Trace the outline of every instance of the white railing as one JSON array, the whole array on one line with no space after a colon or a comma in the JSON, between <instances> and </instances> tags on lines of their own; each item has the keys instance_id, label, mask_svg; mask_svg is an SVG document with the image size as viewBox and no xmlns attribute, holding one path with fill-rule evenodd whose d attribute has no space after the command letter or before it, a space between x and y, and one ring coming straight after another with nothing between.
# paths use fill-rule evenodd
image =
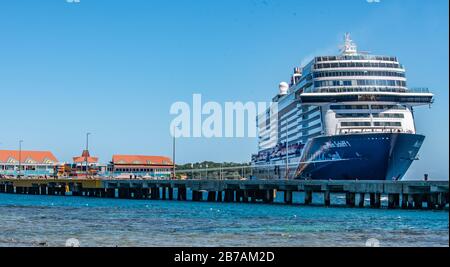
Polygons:
<instances>
[{"instance_id":1,"label":"white railing","mask_svg":"<svg viewBox=\"0 0 450 267\"><path fill-rule=\"evenodd\" d=\"M337 129L336 134L341 134L346 135L344 134L361 133L413 133L415 132L409 130L405 131L405 130L399 127L350 127L346 128L341 128Z\"/></svg>"},{"instance_id":2,"label":"white railing","mask_svg":"<svg viewBox=\"0 0 450 267\"><path fill-rule=\"evenodd\" d=\"M183 175L185 179L201 180L207 179L210 180L242 180L265 179L286 179L286 163L281 164L270 164L250 165L231 167L208 168L196 169L178 169L176 174ZM297 168L300 162L288 163L289 172L288 170L288 178L293 179Z\"/></svg>"}]
</instances>

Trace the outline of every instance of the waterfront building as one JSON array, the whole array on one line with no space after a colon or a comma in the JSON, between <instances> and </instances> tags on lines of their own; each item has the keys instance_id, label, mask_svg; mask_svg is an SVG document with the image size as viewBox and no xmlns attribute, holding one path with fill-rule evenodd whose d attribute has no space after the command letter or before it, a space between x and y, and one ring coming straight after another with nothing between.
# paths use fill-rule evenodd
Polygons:
<instances>
[{"instance_id":1,"label":"waterfront building","mask_svg":"<svg viewBox=\"0 0 450 267\"><path fill-rule=\"evenodd\" d=\"M106 172L107 165L99 163L99 158L91 156L89 150L83 150L82 155L73 157L73 163L67 163L61 164L58 168L58 176L73 177L82 177L87 175L90 176L96 176L98 175L103 176Z\"/></svg>"},{"instance_id":2,"label":"waterfront building","mask_svg":"<svg viewBox=\"0 0 450 267\"><path fill-rule=\"evenodd\" d=\"M159 156L130 155L129 155L113 155L112 160L108 167L108 171L113 177L122 178L134 178L138 177L149 178L170 178L173 173L173 162L169 157Z\"/></svg>"},{"instance_id":3,"label":"waterfront building","mask_svg":"<svg viewBox=\"0 0 450 267\"><path fill-rule=\"evenodd\" d=\"M89 150L83 150L81 156L79 156L73 157L73 162L71 172L71 176L83 176L87 173L90 175L96 175L98 171L99 161L98 157L94 157L90 155Z\"/></svg>"},{"instance_id":4,"label":"waterfront building","mask_svg":"<svg viewBox=\"0 0 450 267\"><path fill-rule=\"evenodd\" d=\"M25 176L54 176L58 164L58 160L51 151L31 151L9 150L0 150L0 174L7 176L14 176L18 175Z\"/></svg>"}]
</instances>

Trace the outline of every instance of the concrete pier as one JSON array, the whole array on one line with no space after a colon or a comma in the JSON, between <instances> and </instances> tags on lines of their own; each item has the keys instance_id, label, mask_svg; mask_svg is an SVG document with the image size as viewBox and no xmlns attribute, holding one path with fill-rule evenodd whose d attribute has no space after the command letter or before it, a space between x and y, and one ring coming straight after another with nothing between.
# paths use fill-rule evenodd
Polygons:
<instances>
[{"instance_id":1,"label":"concrete pier","mask_svg":"<svg viewBox=\"0 0 450 267\"><path fill-rule=\"evenodd\" d=\"M289 180L141 180L69 179L23 179L0 179L0 193L38 195L65 196L65 195L104 198L168 200L188 201L188 191L192 196L191 201L259 203L265 203L269 204L274 202L278 192L283 192L283 197L277 201L290 205L297 204L309 205L313 204L313 194L323 194L324 199L322 205L327 206L333 206L331 194L340 194L345 196L345 206L350 207L366 207L365 197L369 196L369 207L374 208L385 207L391 209L448 209L449 199L449 181L323 181ZM294 198L294 193L304 193L304 200ZM382 202L382 198L386 197L387 201Z\"/></svg>"}]
</instances>

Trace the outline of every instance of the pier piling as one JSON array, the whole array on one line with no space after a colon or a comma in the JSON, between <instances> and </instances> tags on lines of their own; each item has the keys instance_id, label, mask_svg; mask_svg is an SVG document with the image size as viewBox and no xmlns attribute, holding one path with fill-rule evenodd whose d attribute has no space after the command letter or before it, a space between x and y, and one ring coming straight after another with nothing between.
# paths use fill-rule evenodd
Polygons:
<instances>
[{"instance_id":1,"label":"pier piling","mask_svg":"<svg viewBox=\"0 0 450 267\"><path fill-rule=\"evenodd\" d=\"M223 191L218 191L217 194L217 202L222 202L223 200Z\"/></svg>"},{"instance_id":2,"label":"pier piling","mask_svg":"<svg viewBox=\"0 0 450 267\"><path fill-rule=\"evenodd\" d=\"M192 193L192 200L195 201L201 201L203 199L203 195L201 191L193 190Z\"/></svg>"},{"instance_id":3,"label":"pier piling","mask_svg":"<svg viewBox=\"0 0 450 267\"><path fill-rule=\"evenodd\" d=\"M249 191L247 190L243 190L243 201L244 203L248 203L249 201Z\"/></svg>"},{"instance_id":4,"label":"pier piling","mask_svg":"<svg viewBox=\"0 0 450 267\"><path fill-rule=\"evenodd\" d=\"M47 195L47 186L45 184L41 184L40 187L40 195Z\"/></svg>"},{"instance_id":5,"label":"pier piling","mask_svg":"<svg viewBox=\"0 0 450 267\"><path fill-rule=\"evenodd\" d=\"M312 197L313 192L309 190L307 191L305 191L305 195L304 200L305 205L310 205L312 202L313 195Z\"/></svg>"},{"instance_id":6,"label":"pier piling","mask_svg":"<svg viewBox=\"0 0 450 267\"><path fill-rule=\"evenodd\" d=\"M398 207L398 194L388 194L388 208L390 209L394 209Z\"/></svg>"},{"instance_id":7,"label":"pier piling","mask_svg":"<svg viewBox=\"0 0 450 267\"><path fill-rule=\"evenodd\" d=\"M284 202L287 204L292 204L293 202L293 195L292 191L287 190L285 191L284 192Z\"/></svg>"},{"instance_id":8,"label":"pier piling","mask_svg":"<svg viewBox=\"0 0 450 267\"><path fill-rule=\"evenodd\" d=\"M8 193L13 194L15 190L13 185L11 184L7 184L6 187L6 193Z\"/></svg>"},{"instance_id":9,"label":"pier piling","mask_svg":"<svg viewBox=\"0 0 450 267\"><path fill-rule=\"evenodd\" d=\"M439 193L438 195L437 204L437 208L439 209L443 209L446 205L448 202L448 193L447 196L443 193Z\"/></svg>"},{"instance_id":10,"label":"pier piling","mask_svg":"<svg viewBox=\"0 0 450 267\"><path fill-rule=\"evenodd\" d=\"M414 205L414 209L422 209L423 205L423 201L422 196L418 194L414 194L413 197Z\"/></svg>"},{"instance_id":11,"label":"pier piling","mask_svg":"<svg viewBox=\"0 0 450 267\"><path fill-rule=\"evenodd\" d=\"M363 208L365 205L365 193L359 193L359 200L358 207Z\"/></svg>"},{"instance_id":12,"label":"pier piling","mask_svg":"<svg viewBox=\"0 0 450 267\"><path fill-rule=\"evenodd\" d=\"M234 190L230 189L225 189L225 202L234 202L235 193Z\"/></svg>"},{"instance_id":13,"label":"pier piling","mask_svg":"<svg viewBox=\"0 0 450 267\"><path fill-rule=\"evenodd\" d=\"M181 201L186 201L187 199L187 191L185 187L179 187L178 190L178 200Z\"/></svg>"},{"instance_id":14,"label":"pier piling","mask_svg":"<svg viewBox=\"0 0 450 267\"><path fill-rule=\"evenodd\" d=\"M370 193L370 207L373 208L380 208L381 206L381 194L379 193Z\"/></svg>"},{"instance_id":15,"label":"pier piling","mask_svg":"<svg viewBox=\"0 0 450 267\"><path fill-rule=\"evenodd\" d=\"M414 196L412 194L408 194L407 203L408 203L407 206L408 209L413 209L414 207Z\"/></svg>"},{"instance_id":16,"label":"pier piling","mask_svg":"<svg viewBox=\"0 0 450 267\"><path fill-rule=\"evenodd\" d=\"M207 201L210 202L214 202L216 199L216 192L214 191L210 191L209 190L208 195Z\"/></svg>"},{"instance_id":17,"label":"pier piling","mask_svg":"<svg viewBox=\"0 0 450 267\"><path fill-rule=\"evenodd\" d=\"M166 197L167 191L167 187L164 186L160 189L162 189L162 200L166 200L167 198Z\"/></svg>"},{"instance_id":18,"label":"pier piling","mask_svg":"<svg viewBox=\"0 0 450 267\"><path fill-rule=\"evenodd\" d=\"M172 187L168 187L168 196L169 200L173 200L173 195L174 191Z\"/></svg>"},{"instance_id":19,"label":"pier piling","mask_svg":"<svg viewBox=\"0 0 450 267\"><path fill-rule=\"evenodd\" d=\"M329 192L328 190L324 192L324 205L327 207L331 206L331 195L330 190Z\"/></svg>"},{"instance_id":20,"label":"pier piling","mask_svg":"<svg viewBox=\"0 0 450 267\"><path fill-rule=\"evenodd\" d=\"M268 189L265 191L264 202L267 203L272 203L274 199L274 190L272 189Z\"/></svg>"},{"instance_id":21,"label":"pier piling","mask_svg":"<svg viewBox=\"0 0 450 267\"><path fill-rule=\"evenodd\" d=\"M347 192L349 193L346 193L346 205L349 207L355 207L356 199L356 194L351 192Z\"/></svg>"}]
</instances>

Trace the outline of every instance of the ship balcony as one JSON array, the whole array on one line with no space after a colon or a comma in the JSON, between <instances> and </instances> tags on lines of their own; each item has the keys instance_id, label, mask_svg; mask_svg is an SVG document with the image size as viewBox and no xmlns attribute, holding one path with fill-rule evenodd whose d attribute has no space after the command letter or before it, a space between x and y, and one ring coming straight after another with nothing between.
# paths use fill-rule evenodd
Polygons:
<instances>
[{"instance_id":1,"label":"ship balcony","mask_svg":"<svg viewBox=\"0 0 450 267\"><path fill-rule=\"evenodd\" d=\"M329 103L354 102L388 102L399 103L412 106L432 104L434 95L425 88L393 91L384 91L378 90L368 91L366 87L363 91L357 90L360 88L321 88L319 91L303 93L298 96L301 103L312 105L323 105Z\"/></svg>"},{"instance_id":2,"label":"ship balcony","mask_svg":"<svg viewBox=\"0 0 450 267\"><path fill-rule=\"evenodd\" d=\"M381 92L386 93L384 92L399 93L430 93L429 89L427 88L411 88L409 89L405 87L318 87L320 88L315 88L313 92L316 93L337 93L360 92Z\"/></svg>"}]
</instances>

